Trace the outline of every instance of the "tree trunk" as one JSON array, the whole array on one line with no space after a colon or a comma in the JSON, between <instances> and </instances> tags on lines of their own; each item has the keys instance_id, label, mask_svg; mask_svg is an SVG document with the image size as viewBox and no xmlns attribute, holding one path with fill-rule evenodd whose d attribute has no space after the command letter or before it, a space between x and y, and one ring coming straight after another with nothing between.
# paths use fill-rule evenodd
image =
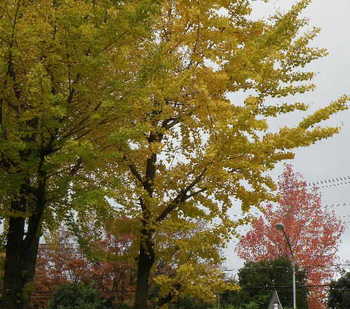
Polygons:
<instances>
[{"instance_id":1,"label":"tree trunk","mask_svg":"<svg viewBox=\"0 0 350 309\"><path fill-rule=\"evenodd\" d=\"M151 269L155 261L154 244L152 238L154 233L145 229L141 231L141 236L139 256L138 262L137 277L136 291L135 298L134 309L147 309L148 307L149 278L150 278Z\"/></svg>"},{"instance_id":2,"label":"tree trunk","mask_svg":"<svg viewBox=\"0 0 350 309\"><path fill-rule=\"evenodd\" d=\"M45 185L39 188L34 210L27 222L27 231L25 236L25 230L26 226L24 217L10 217L9 222L9 228L7 234L7 239L5 263L3 294L3 301L0 308L13 309L28 309L32 289L30 285L34 279L38 248L41 232L42 221L45 204ZM12 209L24 209L25 201L21 200L22 204L18 208L18 202L14 202Z\"/></svg>"},{"instance_id":3,"label":"tree trunk","mask_svg":"<svg viewBox=\"0 0 350 309\"><path fill-rule=\"evenodd\" d=\"M24 284L22 276L22 251L24 230L25 222L24 218L18 217L13 217L9 219L9 226L7 234L6 256L5 261L4 279L3 294L3 300L2 307L9 309L23 309L23 300L22 293L24 288Z\"/></svg>"}]
</instances>

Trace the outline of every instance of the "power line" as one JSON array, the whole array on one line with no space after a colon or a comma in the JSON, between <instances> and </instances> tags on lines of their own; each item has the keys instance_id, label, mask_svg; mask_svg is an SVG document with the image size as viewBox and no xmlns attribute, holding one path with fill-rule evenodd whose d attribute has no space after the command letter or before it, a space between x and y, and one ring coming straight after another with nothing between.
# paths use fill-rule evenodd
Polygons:
<instances>
[{"instance_id":1,"label":"power line","mask_svg":"<svg viewBox=\"0 0 350 309\"><path fill-rule=\"evenodd\" d=\"M336 203L326 204L322 205L322 208L327 208L325 209L332 208L337 208L350 206L350 202L340 202Z\"/></svg>"},{"instance_id":2,"label":"power line","mask_svg":"<svg viewBox=\"0 0 350 309\"><path fill-rule=\"evenodd\" d=\"M320 180L312 182L307 182L307 186L310 187L318 187L319 189L324 188L332 187L334 186L350 184L350 176L342 176L344 177L327 178L329 179Z\"/></svg>"},{"instance_id":3,"label":"power line","mask_svg":"<svg viewBox=\"0 0 350 309\"><path fill-rule=\"evenodd\" d=\"M347 289L335 287L330 283L326 283L328 284L311 285L313 284L297 285L296 287L297 289L306 288L310 289L311 288L322 288L331 287L333 290L350 291L350 289ZM266 286L249 286L244 288L251 289L267 289L267 290L279 288L285 288L290 289L293 287L291 286L285 285L287 286L281 285L283 286L274 285L270 285Z\"/></svg>"},{"instance_id":4,"label":"power line","mask_svg":"<svg viewBox=\"0 0 350 309\"><path fill-rule=\"evenodd\" d=\"M299 271L310 269L331 268L350 267L350 263L336 263L338 264L322 265L305 265L307 266L300 265L300 267ZM258 272L261 270L266 269L271 269L271 267L265 266L257 267L259 268L253 267L246 267L242 266L241 268L237 268L223 269L224 272L234 272L243 269L243 268L250 271L254 272L254 271ZM272 268L279 269L285 269L289 270L287 267L283 266L276 266Z\"/></svg>"}]
</instances>

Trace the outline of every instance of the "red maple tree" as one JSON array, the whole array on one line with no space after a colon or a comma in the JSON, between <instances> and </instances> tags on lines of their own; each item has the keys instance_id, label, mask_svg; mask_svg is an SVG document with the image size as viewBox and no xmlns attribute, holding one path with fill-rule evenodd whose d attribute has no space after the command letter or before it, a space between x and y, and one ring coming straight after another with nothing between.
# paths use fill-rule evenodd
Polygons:
<instances>
[{"instance_id":1,"label":"red maple tree","mask_svg":"<svg viewBox=\"0 0 350 309\"><path fill-rule=\"evenodd\" d=\"M299 173L295 173L291 165L287 165L278 182L279 200L277 205L268 204L263 215L255 220L251 225L251 229L240 241L236 249L237 254L244 260L254 262L286 256L290 257L290 251L283 233L275 228L278 223L284 224L284 229L290 241L295 261L297 265L305 270L310 288L308 301L310 309L320 309L325 308L326 289L325 285L333 276L332 266L337 261L337 251L341 236L344 230L344 224L335 215L334 211L330 212L322 207L320 194L317 188L310 188Z\"/></svg>"},{"instance_id":2,"label":"red maple tree","mask_svg":"<svg viewBox=\"0 0 350 309\"><path fill-rule=\"evenodd\" d=\"M89 250L93 251L95 258L86 253L78 244L76 241L72 241L72 235L66 231L62 229L58 241L47 244L42 244L39 249L32 304L36 308L46 308L47 303L56 288L63 284L72 283L79 283L92 284L101 294L105 299L110 299L112 303L123 303L128 301L132 296L134 292L134 265L127 257L127 252L131 245L133 239L128 235L119 235L117 237L107 232L102 239L89 244Z\"/></svg>"}]
</instances>

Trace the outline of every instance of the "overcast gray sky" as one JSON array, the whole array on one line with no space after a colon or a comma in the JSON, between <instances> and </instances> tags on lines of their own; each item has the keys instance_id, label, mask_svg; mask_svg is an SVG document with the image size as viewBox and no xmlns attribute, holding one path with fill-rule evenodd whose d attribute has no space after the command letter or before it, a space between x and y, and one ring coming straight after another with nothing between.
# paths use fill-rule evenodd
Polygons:
<instances>
[{"instance_id":1,"label":"overcast gray sky","mask_svg":"<svg viewBox=\"0 0 350 309\"><path fill-rule=\"evenodd\" d=\"M350 94L350 41L348 32L350 32L350 0L313 0L312 4L305 12L305 16L309 18L312 25L321 26L321 32L319 36L314 42L314 46L327 48L330 55L317 61L308 67L317 73L316 79L317 89L313 92L302 97L303 101L310 104L312 110L317 109L325 105L344 94ZM296 151L296 158L291 162L297 171L303 174L306 180L310 182L341 177L350 176L350 111L345 111L335 116L329 123L342 127L341 133L330 139L307 148ZM321 189L323 204L344 203L348 201L348 205L334 208L338 216L350 215L350 183ZM296 1L293 0L271 0L268 5L259 6L259 12L266 16L274 10L286 8ZM340 246L339 255L343 262L350 258L350 227L348 223ZM233 252L233 244L226 250L227 262L227 267L232 269L241 266L242 262ZM296 120L299 115L288 115L289 119L280 120L281 125L285 125L285 121L292 122ZM273 173L278 176L280 168Z\"/></svg>"}]
</instances>

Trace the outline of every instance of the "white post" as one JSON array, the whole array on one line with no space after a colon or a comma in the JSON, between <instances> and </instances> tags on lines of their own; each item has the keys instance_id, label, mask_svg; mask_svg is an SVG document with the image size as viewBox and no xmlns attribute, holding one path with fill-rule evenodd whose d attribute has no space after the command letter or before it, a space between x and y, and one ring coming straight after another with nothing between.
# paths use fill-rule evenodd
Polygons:
<instances>
[{"instance_id":1,"label":"white post","mask_svg":"<svg viewBox=\"0 0 350 309\"><path fill-rule=\"evenodd\" d=\"M295 268L295 259L290 241L288 236L285 231L284 226L282 223L279 223L275 225L276 229L283 232L283 234L286 240L290 251L291 257L292 268L293 276L293 309L296 309L296 287Z\"/></svg>"},{"instance_id":2,"label":"white post","mask_svg":"<svg viewBox=\"0 0 350 309\"><path fill-rule=\"evenodd\" d=\"M295 263L296 262L292 261L292 265L293 277L293 309L296 309L296 280L295 267Z\"/></svg>"}]
</instances>

